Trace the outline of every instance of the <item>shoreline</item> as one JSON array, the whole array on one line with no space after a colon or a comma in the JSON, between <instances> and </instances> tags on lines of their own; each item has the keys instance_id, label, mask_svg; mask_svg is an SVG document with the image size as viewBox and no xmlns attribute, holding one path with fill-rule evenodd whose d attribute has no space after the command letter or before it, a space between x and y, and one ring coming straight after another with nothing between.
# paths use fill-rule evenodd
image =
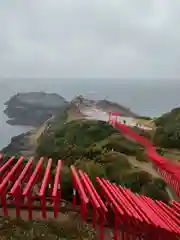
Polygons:
<instances>
[{"instance_id":1,"label":"shoreline","mask_svg":"<svg viewBox=\"0 0 180 240\"><path fill-rule=\"evenodd\" d=\"M20 135L26 134L34 128L27 125L12 125L7 123L5 119L2 123L0 130L1 137L0 146L0 151L1 151L9 145L14 137L16 137Z\"/></svg>"},{"instance_id":2,"label":"shoreline","mask_svg":"<svg viewBox=\"0 0 180 240\"><path fill-rule=\"evenodd\" d=\"M28 150L29 146L28 141L28 139L32 131L33 130L29 130L29 131L22 133L18 135L14 136L11 137L11 140L9 144L3 148L1 150L2 153L8 155L16 155L22 152L23 151L24 151Z\"/></svg>"},{"instance_id":3,"label":"shoreline","mask_svg":"<svg viewBox=\"0 0 180 240\"><path fill-rule=\"evenodd\" d=\"M18 124L19 127L27 126L31 127L31 129L27 131L22 133L15 136L12 136L9 144L1 149L1 152L8 155L17 155L21 154L26 157L29 157L35 154L38 139L47 131L49 126L48 123L52 121L54 121L53 120L55 116L51 116L50 118L46 120L43 124L37 126L21 125ZM12 125L8 123L6 123L14 127L14 126L18 126L16 125Z\"/></svg>"}]
</instances>

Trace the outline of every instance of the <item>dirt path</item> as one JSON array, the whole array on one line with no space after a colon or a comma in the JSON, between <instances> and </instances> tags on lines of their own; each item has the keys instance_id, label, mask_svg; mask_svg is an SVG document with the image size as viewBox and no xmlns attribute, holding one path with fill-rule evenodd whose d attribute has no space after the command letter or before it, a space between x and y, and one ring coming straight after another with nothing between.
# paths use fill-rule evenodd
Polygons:
<instances>
[{"instance_id":1,"label":"dirt path","mask_svg":"<svg viewBox=\"0 0 180 240\"><path fill-rule=\"evenodd\" d=\"M140 169L144 171L149 173L151 175L156 178L161 178L161 177L153 167L151 163L141 162L135 159L137 158L133 156L129 157L128 156L128 160L131 165Z\"/></svg>"},{"instance_id":2,"label":"dirt path","mask_svg":"<svg viewBox=\"0 0 180 240\"><path fill-rule=\"evenodd\" d=\"M37 145L37 141L42 134L45 130L47 126L45 125L47 124L43 124L42 126L35 130L29 138L31 146L32 145Z\"/></svg>"},{"instance_id":3,"label":"dirt path","mask_svg":"<svg viewBox=\"0 0 180 240\"><path fill-rule=\"evenodd\" d=\"M30 140L30 144L37 146L37 142L40 137L48 128L48 122L52 120L53 120L54 116L53 116L49 118L43 125L38 128L34 130L29 139Z\"/></svg>"}]
</instances>

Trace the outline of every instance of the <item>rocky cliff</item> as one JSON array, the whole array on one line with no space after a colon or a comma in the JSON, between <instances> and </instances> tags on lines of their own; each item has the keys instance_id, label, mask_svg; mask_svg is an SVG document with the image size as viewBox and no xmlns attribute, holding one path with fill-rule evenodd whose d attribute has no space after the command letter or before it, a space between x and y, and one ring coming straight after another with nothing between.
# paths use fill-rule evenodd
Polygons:
<instances>
[{"instance_id":1,"label":"rocky cliff","mask_svg":"<svg viewBox=\"0 0 180 240\"><path fill-rule=\"evenodd\" d=\"M99 108L106 112L111 112L109 111L116 112L120 112L121 116L127 117L131 117L135 118L140 117L135 113L133 112L128 108L119 104L119 103L108 101L110 100L97 100L97 101L84 98L82 95L80 95L76 97L70 102L72 103L79 107L79 106L84 107L94 107Z\"/></svg>"},{"instance_id":2,"label":"rocky cliff","mask_svg":"<svg viewBox=\"0 0 180 240\"><path fill-rule=\"evenodd\" d=\"M52 116L57 114L62 107L66 107L68 103L65 99L57 94L51 93L53 94L41 92L30 92L28 93L19 93L15 95L8 101L4 104L7 106L4 112L9 118L8 123L12 125L21 125L38 126L42 124L48 119Z\"/></svg>"}]
</instances>

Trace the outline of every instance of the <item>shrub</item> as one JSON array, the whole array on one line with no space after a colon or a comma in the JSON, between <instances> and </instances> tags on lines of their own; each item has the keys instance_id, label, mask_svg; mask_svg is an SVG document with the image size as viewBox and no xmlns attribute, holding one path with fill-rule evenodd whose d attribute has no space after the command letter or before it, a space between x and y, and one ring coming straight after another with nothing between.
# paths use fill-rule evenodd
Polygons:
<instances>
[{"instance_id":1,"label":"shrub","mask_svg":"<svg viewBox=\"0 0 180 240\"><path fill-rule=\"evenodd\" d=\"M136 154L136 159L141 162L147 162L147 157L145 152L144 149L137 149Z\"/></svg>"},{"instance_id":2,"label":"shrub","mask_svg":"<svg viewBox=\"0 0 180 240\"><path fill-rule=\"evenodd\" d=\"M138 134L139 135L144 137L150 140L151 140L152 136L151 137L151 132L149 131L147 131L143 129L141 129L137 127L133 127L133 130L137 132Z\"/></svg>"},{"instance_id":3,"label":"shrub","mask_svg":"<svg viewBox=\"0 0 180 240\"><path fill-rule=\"evenodd\" d=\"M138 172L135 172L125 155L136 156L138 161L146 161L144 150L141 146L125 137L117 130L110 125L100 121L78 120L65 124L59 128L56 124L56 130L50 134L42 137L37 150L39 156L53 157L53 167L55 167L56 162L59 158L63 160L63 168L61 177L62 181L62 188L63 198L67 199L67 200L72 198L72 178L69 166L74 164L77 168L85 171L96 186L95 180L96 176L107 178L112 182L131 188L133 192L149 191L155 184L158 189L156 192L160 191L164 195L161 197L165 199L163 184L159 179L156 183L152 181L151 176L147 173L142 171ZM147 185L147 189L144 187ZM156 189L152 191L155 192Z\"/></svg>"},{"instance_id":4,"label":"shrub","mask_svg":"<svg viewBox=\"0 0 180 240\"><path fill-rule=\"evenodd\" d=\"M72 200L73 191L72 178L71 169L69 167L65 166L63 166L61 173L61 178L62 194L62 198L68 200Z\"/></svg>"},{"instance_id":5,"label":"shrub","mask_svg":"<svg viewBox=\"0 0 180 240\"><path fill-rule=\"evenodd\" d=\"M151 177L147 172L141 171L139 172L131 172L128 174L123 178L122 177L122 182L121 184L126 187L131 189L133 192L137 192L137 193L141 191L141 188L145 185L146 185L151 182L152 178Z\"/></svg>"},{"instance_id":6,"label":"shrub","mask_svg":"<svg viewBox=\"0 0 180 240\"><path fill-rule=\"evenodd\" d=\"M157 185L156 182L151 182L149 183L142 188L141 193L155 200L160 200L166 202L170 201L169 200L169 198L168 194L165 189L162 188L162 186Z\"/></svg>"},{"instance_id":7,"label":"shrub","mask_svg":"<svg viewBox=\"0 0 180 240\"><path fill-rule=\"evenodd\" d=\"M56 130L53 134L46 136L42 137L37 150L37 156L45 156L52 157L55 159L61 158L67 160L66 165L73 164L73 161L71 160L68 163L68 159L73 159L73 157L75 162L79 158L87 154L92 155L94 158L98 154L100 154L100 148L98 151L97 147L92 149L92 145L107 138L108 136L117 131L111 125L105 124L99 121L81 120L73 121L66 124L60 129Z\"/></svg>"},{"instance_id":8,"label":"shrub","mask_svg":"<svg viewBox=\"0 0 180 240\"><path fill-rule=\"evenodd\" d=\"M92 182L95 183L96 176L97 177L101 177L106 178L106 172L104 168L101 163L96 163L87 159L82 159L84 160L77 160L75 163L75 167L77 167L77 169L80 169L87 173Z\"/></svg>"},{"instance_id":9,"label":"shrub","mask_svg":"<svg viewBox=\"0 0 180 240\"><path fill-rule=\"evenodd\" d=\"M175 108L177 109L174 109L170 112L163 115L159 118L157 118L155 122L157 126L154 136L153 140L155 144L161 147L168 148L179 148L180 146L180 108Z\"/></svg>"},{"instance_id":10,"label":"shrub","mask_svg":"<svg viewBox=\"0 0 180 240\"><path fill-rule=\"evenodd\" d=\"M157 153L162 156L163 156L165 152L163 148L156 148Z\"/></svg>"},{"instance_id":11,"label":"shrub","mask_svg":"<svg viewBox=\"0 0 180 240\"><path fill-rule=\"evenodd\" d=\"M110 150L114 149L112 150L119 152L129 155L134 155L136 152L138 145L138 144L129 140L124 137L125 138L121 138L119 141L109 138L108 137L107 142L106 145L105 143L103 147L109 150Z\"/></svg>"},{"instance_id":12,"label":"shrub","mask_svg":"<svg viewBox=\"0 0 180 240\"><path fill-rule=\"evenodd\" d=\"M101 158L100 162L104 164L111 164L116 165L122 168L123 169L130 169L131 167L131 166L128 161L127 157L123 154L118 152L112 151L111 152L105 153Z\"/></svg>"},{"instance_id":13,"label":"shrub","mask_svg":"<svg viewBox=\"0 0 180 240\"><path fill-rule=\"evenodd\" d=\"M166 185L165 181L160 178L154 178L153 180L153 184L159 188L160 189L165 190L166 186L167 188L167 183Z\"/></svg>"},{"instance_id":14,"label":"shrub","mask_svg":"<svg viewBox=\"0 0 180 240\"><path fill-rule=\"evenodd\" d=\"M122 176L123 174L123 176L127 174L127 172L131 170L131 165L130 165L126 156L120 153L111 151L103 155L101 160L100 160L104 167L106 171L107 176L109 180L118 184L120 184Z\"/></svg>"}]
</instances>

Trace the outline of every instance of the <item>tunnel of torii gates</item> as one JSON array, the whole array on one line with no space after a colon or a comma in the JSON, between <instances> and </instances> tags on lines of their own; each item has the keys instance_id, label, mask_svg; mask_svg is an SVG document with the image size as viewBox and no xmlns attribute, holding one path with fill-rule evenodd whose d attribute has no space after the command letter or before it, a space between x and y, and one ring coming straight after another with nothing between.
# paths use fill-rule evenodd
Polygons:
<instances>
[{"instance_id":1,"label":"tunnel of torii gates","mask_svg":"<svg viewBox=\"0 0 180 240\"><path fill-rule=\"evenodd\" d=\"M41 211L41 219L47 219L49 212L56 218L64 211L75 211L81 216L82 222L92 224L92 227L96 229L98 234L98 239L102 240L107 239L105 232L110 229L111 235L108 239L135 240L139 239L156 240L169 240L180 239L180 202L174 200L166 204L161 201L153 200L148 197L134 193L130 190L119 185L114 184L103 178L96 177L96 190L86 173L71 166L72 180L72 203L63 199L63 194L61 186L61 177L62 161L58 159L55 173L52 175L52 159L41 158L34 167L33 158L25 162L23 156L17 160L13 155L6 162L2 153L0 156L0 192L1 216L11 216L12 208L17 218L21 217L22 211L26 213L29 220L33 219L34 211ZM110 113L108 122L118 129L124 134L134 139L145 147L147 156L152 162L159 173L175 192L180 197L180 167L174 164L163 157L158 155L152 143L144 137L140 136L130 128L124 124L119 123L117 117L120 113Z\"/></svg>"}]
</instances>

